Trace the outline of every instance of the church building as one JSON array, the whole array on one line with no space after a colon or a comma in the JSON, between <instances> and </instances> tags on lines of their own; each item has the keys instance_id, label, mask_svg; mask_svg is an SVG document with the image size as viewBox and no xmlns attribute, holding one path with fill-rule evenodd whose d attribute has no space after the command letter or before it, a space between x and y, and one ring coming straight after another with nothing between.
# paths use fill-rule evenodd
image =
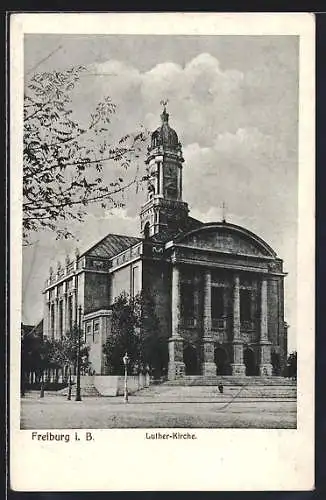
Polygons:
<instances>
[{"instance_id":1,"label":"church building","mask_svg":"<svg viewBox=\"0 0 326 500\"><path fill-rule=\"evenodd\" d=\"M107 374L102 347L110 332L112 303L123 291L133 296L145 289L153 299L160 327L160 334L165 339L168 358L166 369L169 379L190 375L210 375L259 376L283 375L285 369L287 353L287 326L284 320L284 281L283 262L266 242L245 228L224 221L205 223L190 217L187 202L183 200L184 159L177 133L169 126L169 115L164 107L159 128L152 133L146 160L149 174L147 199L140 211L140 237L109 234L82 254L77 253L71 262L67 257L65 265L59 265L56 272L51 271L44 290L44 336L58 338L71 328L81 310L86 341L90 348L91 365L96 374Z\"/></svg>"}]
</instances>

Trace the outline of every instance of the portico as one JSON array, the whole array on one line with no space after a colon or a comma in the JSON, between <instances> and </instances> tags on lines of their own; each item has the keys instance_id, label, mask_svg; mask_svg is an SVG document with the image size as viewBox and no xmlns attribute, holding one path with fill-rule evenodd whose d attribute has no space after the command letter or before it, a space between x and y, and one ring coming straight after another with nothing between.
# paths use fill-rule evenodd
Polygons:
<instances>
[{"instance_id":1,"label":"portico","mask_svg":"<svg viewBox=\"0 0 326 500\"><path fill-rule=\"evenodd\" d=\"M169 339L169 364L168 377L172 379L191 372L187 363L189 345L199 360L199 373L204 376L227 375L241 376L250 375L271 376L273 372L271 354L273 346L284 334L284 324L281 312L277 306L277 301L282 297L274 297L275 281L283 283L284 274L279 260L271 266L271 260L275 261L275 254L263 257L256 254L238 257L235 264L233 255L223 249L211 249L202 228L198 231L202 235L201 246L196 248L187 244L184 237L181 243L176 242L171 255L172 278L171 297L171 335ZM236 227L225 223L216 228L216 232L236 232ZM273 323L276 308L278 324Z\"/></svg>"}]
</instances>

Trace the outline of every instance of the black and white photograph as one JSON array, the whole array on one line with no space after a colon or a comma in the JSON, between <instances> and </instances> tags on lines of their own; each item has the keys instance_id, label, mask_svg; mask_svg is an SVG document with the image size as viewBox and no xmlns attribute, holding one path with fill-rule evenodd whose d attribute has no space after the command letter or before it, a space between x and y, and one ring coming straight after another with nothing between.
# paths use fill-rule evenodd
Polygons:
<instances>
[{"instance_id":1,"label":"black and white photograph","mask_svg":"<svg viewBox=\"0 0 326 500\"><path fill-rule=\"evenodd\" d=\"M194 30L178 34L172 21L172 34L155 31L87 32L64 29L77 14L71 14L54 23L55 29L24 32L17 66L21 62L20 133L10 141L17 141L21 162L17 187L16 221L21 240L14 245L20 260L20 285L16 292L18 334L15 370L20 431L29 431L29 447L83 441L89 455L98 430L142 430L144 447L148 443L198 441L200 430L298 431L298 400L305 390L302 368L313 351L313 324L302 334L305 293L311 293L310 281L301 274L313 267L313 253L303 253L300 194L305 198L306 221L313 221L312 185L313 166L300 160L302 105L300 97L305 84L300 77L302 50L300 33L218 32ZM313 297L308 296L305 313L312 319ZM303 183L302 167L309 181Z\"/></svg>"}]
</instances>

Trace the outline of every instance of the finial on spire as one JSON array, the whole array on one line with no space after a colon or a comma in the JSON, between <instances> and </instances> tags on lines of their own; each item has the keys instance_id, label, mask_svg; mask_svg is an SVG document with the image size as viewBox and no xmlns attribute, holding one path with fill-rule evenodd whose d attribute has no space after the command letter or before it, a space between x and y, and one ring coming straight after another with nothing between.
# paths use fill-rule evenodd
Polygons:
<instances>
[{"instance_id":1,"label":"finial on spire","mask_svg":"<svg viewBox=\"0 0 326 500\"><path fill-rule=\"evenodd\" d=\"M226 223L226 205L224 201L223 200L222 207L222 222L225 223Z\"/></svg>"},{"instance_id":2,"label":"finial on spire","mask_svg":"<svg viewBox=\"0 0 326 500\"><path fill-rule=\"evenodd\" d=\"M166 107L169 101L168 99L162 99L160 102L160 104L164 107L163 111L166 112Z\"/></svg>"},{"instance_id":3,"label":"finial on spire","mask_svg":"<svg viewBox=\"0 0 326 500\"><path fill-rule=\"evenodd\" d=\"M163 122L167 122L169 117L169 115L166 110L166 107L169 101L168 99L162 99L160 102L160 103L163 107L163 111L161 115L161 118Z\"/></svg>"}]
</instances>

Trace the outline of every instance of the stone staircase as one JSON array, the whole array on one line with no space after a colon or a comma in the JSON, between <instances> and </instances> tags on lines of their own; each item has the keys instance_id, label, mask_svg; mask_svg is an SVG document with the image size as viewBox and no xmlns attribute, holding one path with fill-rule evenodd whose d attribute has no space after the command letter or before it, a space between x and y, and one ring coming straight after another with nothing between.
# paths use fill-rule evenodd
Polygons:
<instances>
[{"instance_id":1,"label":"stone staircase","mask_svg":"<svg viewBox=\"0 0 326 500\"><path fill-rule=\"evenodd\" d=\"M224 390L221 394L216 385L173 385L166 383L159 385L153 385L140 391L132 397L134 401L142 400L150 402L216 402L227 401L234 398L244 401L255 400L296 400L297 394L295 385L240 385L234 385L228 384L224 385Z\"/></svg>"},{"instance_id":2,"label":"stone staircase","mask_svg":"<svg viewBox=\"0 0 326 500\"><path fill-rule=\"evenodd\" d=\"M81 385L81 389L80 394L81 392L81 397L100 397L101 395L97 389L95 387L91 381L90 383ZM56 392L58 395L67 396L68 396L68 387L67 387ZM72 398L75 397L76 393L76 384L72 384L72 390L71 392Z\"/></svg>"},{"instance_id":3,"label":"stone staircase","mask_svg":"<svg viewBox=\"0 0 326 500\"><path fill-rule=\"evenodd\" d=\"M157 402L200 402L223 401L232 398L247 400L295 400L297 396L297 390L296 381L287 378L279 377L245 377L223 376L186 376L175 380L166 381L140 390L132 395L135 402L139 400ZM102 397L98 390L95 388L92 377L83 377L81 385L81 397ZM56 392L56 394L63 396L68 396L68 387ZM76 384L72 385L72 399L76 394ZM221 382L224 388L223 394L219 392L218 386Z\"/></svg>"},{"instance_id":4,"label":"stone staircase","mask_svg":"<svg viewBox=\"0 0 326 500\"><path fill-rule=\"evenodd\" d=\"M296 387L296 381L289 378L281 377L271 377L249 376L244 377L230 376L198 376L196 375L190 376L191 375L164 382L164 385L175 386L216 386L221 383L225 386L259 386Z\"/></svg>"}]
</instances>

